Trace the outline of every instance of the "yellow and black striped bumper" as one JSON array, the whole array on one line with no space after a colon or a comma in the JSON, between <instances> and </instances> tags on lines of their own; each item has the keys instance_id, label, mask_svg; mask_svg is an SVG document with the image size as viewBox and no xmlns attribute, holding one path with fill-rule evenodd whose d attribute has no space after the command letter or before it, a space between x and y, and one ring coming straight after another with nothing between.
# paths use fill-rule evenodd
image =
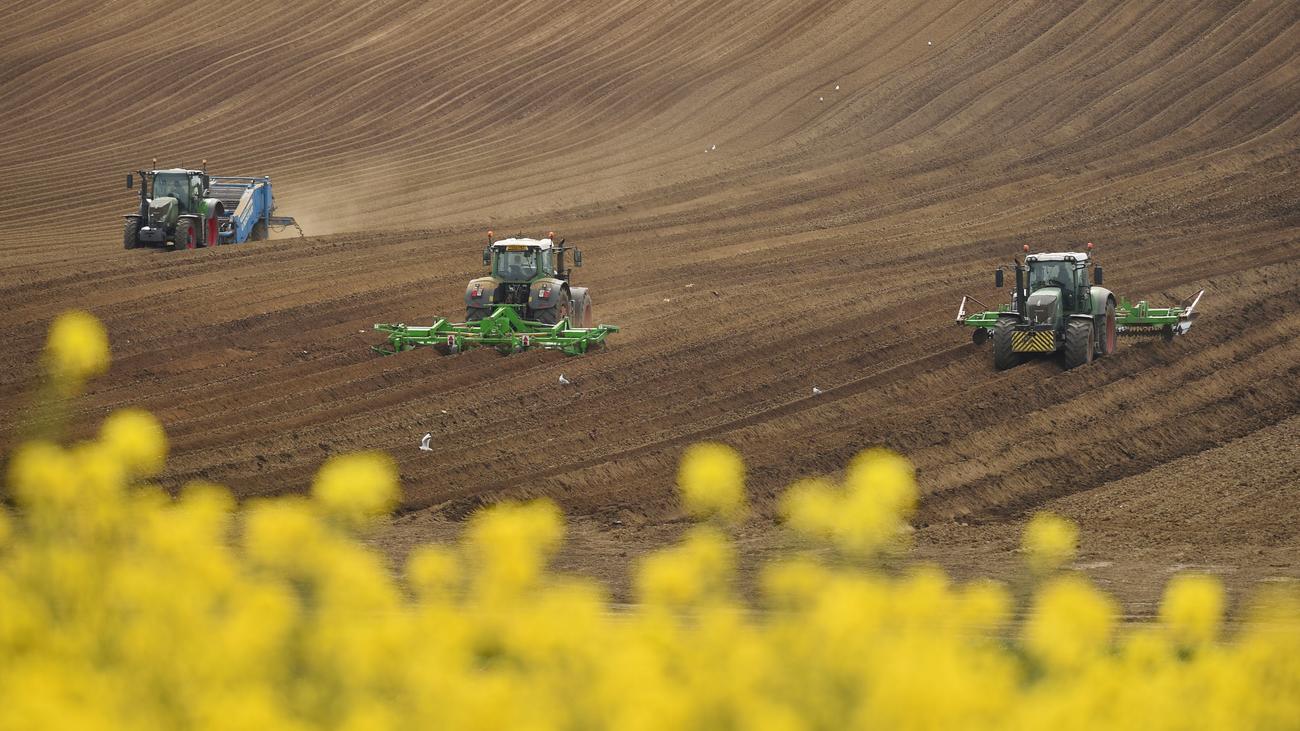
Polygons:
<instances>
[{"instance_id":1,"label":"yellow and black striped bumper","mask_svg":"<svg viewBox=\"0 0 1300 731\"><path fill-rule=\"evenodd\" d=\"M1012 331L1012 352L1032 352L1043 353L1056 351L1056 344L1053 331L1046 330L1042 331Z\"/></svg>"}]
</instances>

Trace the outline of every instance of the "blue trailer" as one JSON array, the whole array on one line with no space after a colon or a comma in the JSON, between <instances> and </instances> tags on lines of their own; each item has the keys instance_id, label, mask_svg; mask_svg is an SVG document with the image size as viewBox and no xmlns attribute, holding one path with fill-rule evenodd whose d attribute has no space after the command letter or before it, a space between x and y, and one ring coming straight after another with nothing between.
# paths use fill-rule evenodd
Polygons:
<instances>
[{"instance_id":1,"label":"blue trailer","mask_svg":"<svg viewBox=\"0 0 1300 731\"><path fill-rule=\"evenodd\" d=\"M140 182L139 206L136 212L125 216L124 245L128 250L144 245L165 246L172 249L206 247L267 239L272 227L294 226L302 233L293 217L276 216L270 177L211 176L204 170L177 169L137 171ZM134 175L127 175L127 188L134 188Z\"/></svg>"},{"instance_id":2,"label":"blue trailer","mask_svg":"<svg viewBox=\"0 0 1300 731\"><path fill-rule=\"evenodd\" d=\"M223 214L217 217L219 242L223 244L265 239L271 227L298 226L294 218L274 215L275 206L270 177L211 176L209 190L211 196L221 201Z\"/></svg>"}]
</instances>

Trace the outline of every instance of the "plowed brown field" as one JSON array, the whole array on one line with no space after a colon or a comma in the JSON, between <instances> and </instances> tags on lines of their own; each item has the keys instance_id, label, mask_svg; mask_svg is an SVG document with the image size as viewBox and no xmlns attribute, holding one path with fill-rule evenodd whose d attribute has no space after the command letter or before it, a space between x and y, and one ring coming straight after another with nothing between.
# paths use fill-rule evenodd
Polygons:
<instances>
[{"instance_id":1,"label":"plowed brown field","mask_svg":"<svg viewBox=\"0 0 1300 731\"><path fill-rule=\"evenodd\" d=\"M108 323L115 366L74 409L83 430L112 408L137 405L160 414L174 445L166 486L201 477L232 485L242 497L302 490L325 456L355 449L388 449L400 462L406 502L382 542L396 553L411 542L450 533L474 506L508 497L551 496L574 517L576 539L561 563L624 583L622 563L680 530L671 484L682 447L703 438L731 443L747 457L758 516L743 529L746 565L787 540L773 521L776 495L795 477L838 470L862 447L883 443L915 459L923 489L918 551L965 573L1014 571L1015 534L1028 512L1047 506L1082 521L1084 565L1140 611L1178 566L1221 572L1236 592L1259 580L1300 576L1300 5L1294 2L737 0L516 2L223 3L17 2L0 10L0 442L11 446L24 421L45 327L58 310L83 306ZM990 272L1024 244L1052 250L1077 248L1094 240L1112 290L1167 303L1206 287L1200 324L1177 342L1124 341L1118 356L1069 372L1042 361L1001 373L951 320L962 293L1001 302ZM607 351L574 360L543 353L371 356L372 324L458 313L487 228L537 235L553 228L583 248L599 320L623 326ZM271 174L282 213L297 216L309 237L184 252L121 249L119 216L134 206L122 176L156 156L163 166L207 160L214 174ZM415 449L424 432L434 433L434 453Z\"/></svg>"}]
</instances>

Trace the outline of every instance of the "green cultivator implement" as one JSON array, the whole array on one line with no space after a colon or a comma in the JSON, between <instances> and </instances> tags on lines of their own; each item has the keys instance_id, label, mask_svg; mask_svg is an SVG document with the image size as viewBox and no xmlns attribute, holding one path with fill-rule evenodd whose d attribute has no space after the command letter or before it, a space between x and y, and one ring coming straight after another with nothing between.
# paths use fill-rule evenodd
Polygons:
<instances>
[{"instance_id":1,"label":"green cultivator implement","mask_svg":"<svg viewBox=\"0 0 1300 731\"><path fill-rule=\"evenodd\" d=\"M512 305L500 305L486 318L470 322L454 323L439 317L432 326L410 326L403 324L375 324L374 329L388 334L387 347L375 345L374 350L380 354L389 355L423 346L430 346L445 354L455 354L476 347L490 347L505 353L514 353L532 349L558 350L571 355L580 355L603 345L607 336L619 330L617 326L602 324L594 327L580 328L571 326L567 317L554 324L523 320Z\"/></svg>"},{"instance_id":2,"label":"green cultivator implement","mask_svg":"<svg viewBox=\"0 0 1300 731\"><path fill-rule=\"evenodd\" d=\"M1159 336L1169 340L1190 330L1204 290L1175 307L1151 307L1145 300L1134 304L1119 300L1102 285L1102 268L1092 260L1092 243L1086 251L1030 254L1026 245L1024 261L1015 260L1015 287L1010 304L993 310L972 297L963 297L956 317L957 324L973 328L972 339L977 345L992 339L994 366L1000 370L1010 368L1033 356L1061 354L1065 367L1071 368L1114 353L1118 337ZM1004 287L1004 271L996 270L995 285ZM982 311L968 312L968 305L979 307Z\"/></svg>"}]
</instances>

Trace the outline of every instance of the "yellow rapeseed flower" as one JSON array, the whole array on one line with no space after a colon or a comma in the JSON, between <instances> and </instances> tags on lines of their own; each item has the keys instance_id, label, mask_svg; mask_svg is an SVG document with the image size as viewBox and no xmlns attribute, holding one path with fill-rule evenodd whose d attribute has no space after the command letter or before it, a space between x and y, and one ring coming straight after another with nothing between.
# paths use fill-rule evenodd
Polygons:
<instances>
[{"instance_id":1,"label":"yellow rapeseed flower","mask_svg":"<svg viewBox=\"0 0 1300 731\"><path fill-rule=\"evenodd\" d=\"M455 590L461 578L460 564L453 552L443 547L428 545L416 548L407 559L406 568L407 579L411 587L422 600L443 602L453 600Z\"/></svg>"},{"instance_id":2,"label":"yellow rapeseed flower","mask_svg":"<svg viewBox=\"0 0 1300 731\"><path fill-rule=\"evenodd\" d=\"M745 465L739 454L732 448L722 444L705 442L694 445L687 449L681 461L678 476L678 484L686 510L694 516L701 517L719 516L725 519L734 519L743 515L746 503L745 490Z\"/></svg>"},{"instance_id":3,"label":"yellow rapeseed flower","mask_svg":"<svg viewBox=\"0 0 1300 731\"><path fill-rule=\"evenodd\" d=\"M1022 538L1022 547L1029 567L1038 574L1044 574L1058 569L1075 557L1078 541L1078 528L1074 523L1049 512L1039 512L1034 515L1025 528Z\"/></svg>"},{"instance_id":4,"label":"yellow rapeseed flower","mask_svg":"<svg viewBox=\"0 0 1300 731\"><path fill-rule=\"evenodd\" d=\"M1167 586L1160 608L1160 619L1179 642L1190 645L1199 645L1209 643L1217 637L1221 621L1224 604L1224 590L1218 579L1211 576L1192 574L1180 574L1172 579Z\"/></svg>"},{"instance_id":5,"label":"yellow rapeseed flower","mask_svg":"<svg viewBox=\"0 0 1300 731\"><path fill-rule=\"evenodd\" d=\"M1084 662L1108 649L1118 610L1114 600L1099 591L1084 578L1071 574L1065 574L1049 581L1036 594L1029 619L1024 628L1024 640L1027 647L1050 667L1066 669L1077 668Z\"/></svg>"},{"instance_id":6,"label":"yellow rapeseed flower","mask_svg":"<svg viewBox=\"0 0 1300 731\"><path fill-rule=\"evenodd\" d=\"M352 525L364 524L391 511L399 497L396 466L392 458L386 454L378 452L362 452L331 457L318 471L312 487L312 497L325 513Z\"/></svg>"},{"instance_id":7,"label":"yellow rapeseed flower","mask_svg":"<svg viewBox=\"0 0 1300 731\"><path fill-rule=\"evenodd\" d=\"M86 379L106 372L110 359L107 333L101 322L91 314L78 310L71 310L59 315L51 326L46 346L47 366L56 380L75 386Z\"/></svg>"},{"instance_id":8,"label":"yellow rapeseed flower","mask_svg":"<svg viewBox=\"0 0 1300 731\"><path fill-rule=\"evenodd\" d=\"M125 468L137 477L151 477L160 473L165 462L168 448L167 438L158 420L151 413L138 409L123 409L110 414L101 427L100 441L120 459Z\"/></svg>"}]
</instances>

